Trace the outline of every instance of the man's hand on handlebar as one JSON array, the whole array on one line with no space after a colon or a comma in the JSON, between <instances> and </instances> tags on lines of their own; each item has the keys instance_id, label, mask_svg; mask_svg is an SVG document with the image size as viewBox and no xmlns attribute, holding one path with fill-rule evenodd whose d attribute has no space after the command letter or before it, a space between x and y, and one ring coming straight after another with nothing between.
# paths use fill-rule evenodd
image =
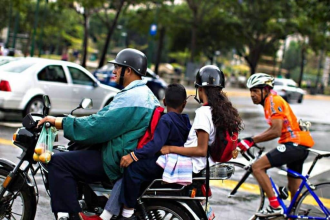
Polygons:
<instances>
[{"instance_id":1,"label":"man's hand on handlebar","mask_svg":"<svg viewBox=\"0 0 330 220\"><path fill-rule=\"evenodd\" d=\"M38 122L37 127L41 126L42 125L46 122L48 122L52 125L54 126L55 125L55 121L56 117L51 116L47 116L45 117Z\"/></svg>"},{"instance_id":2,"label":"man's hand on handlebar","mask_svg":"<svg viewBox=\"0 0 330 220\"><path fill-rule=\"evenodd\" d=\"M249 148L255 145L255 143L252 138L253 137L248 137L246 138L242 138L244 139L240 140L237 146L241 149L242 152L246 152Z\"/></svg>"}]
</instances>

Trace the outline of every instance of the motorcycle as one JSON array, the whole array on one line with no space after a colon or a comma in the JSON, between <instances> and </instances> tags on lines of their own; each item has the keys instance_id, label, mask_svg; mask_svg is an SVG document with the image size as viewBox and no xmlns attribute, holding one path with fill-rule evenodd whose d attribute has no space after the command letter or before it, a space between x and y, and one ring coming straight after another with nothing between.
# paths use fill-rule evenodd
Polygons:
<instances>
[{"instance_id":1,"label":"motorcycle","mask_svg":"<svg viewBox=\"0 0 330 220\"><path fill-rule=\"evenodd\" d=\"M18 163L16 164L6 159L0 158L0 219L10 219L31 220L35 218L39 196L38 188L35 177L40 171L47 194L50 196L49 188L47 164L33 161L34 150L42 128L37 128L38 121L49 114L50 106L50 101L48 96L44 96L44 105L43 114L30 113L24 117L22 123L23 127L17 129L13 136L13 143L22 150ZM177 219L181 220L194 219L208 219L207 215L202 204L206 197L205 182L205 175L193 178L193 183L187 186L183 186L176 184L164 184L161 179L157 179L148 184L142 189L135 212L138 219ZM109 182L96 182L92 184L88 184L83 182L78 182L79 203L83 211L90 213L101 214L105 206L106 202L111 194L113 183ZM211 179L226 179L230 177L234 171L234 168L226 165L221 166L217 165L212 168L211 174L216 173ZM70 151L75 149L74 144L67 146L54 146L53 153ZM84 109L92 106L92 99L83 99L79 106L70 113L78 109ZM225 176L219 177L217 167L225 167L226 171ZM46 122L45 126L49 128L51 123Z\"/></svg>"}]
</instances>

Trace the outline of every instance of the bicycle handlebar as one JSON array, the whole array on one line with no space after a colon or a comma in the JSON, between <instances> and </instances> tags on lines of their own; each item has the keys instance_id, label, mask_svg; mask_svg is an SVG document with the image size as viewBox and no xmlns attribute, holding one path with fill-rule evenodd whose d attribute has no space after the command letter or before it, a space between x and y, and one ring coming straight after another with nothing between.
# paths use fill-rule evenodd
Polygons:
<instances>
[{"instance_id":1,"label":"bicycle handlebar","mask_svg":"<svg viewBox=\"0 0 330 220\"><path fill-rule=\"evenodd\" d=\"M259 158L264 151L265 149L265 147L261 147L256 144L255 143L252 147L245 152L243 152L241 153L244 158L248 161L252 160L251 159L252 157L253 161L256 157ZM252 154L250 150L253 146L254 147L258 149L258 152L256 156Z\"/></svg>"}]
</instances>

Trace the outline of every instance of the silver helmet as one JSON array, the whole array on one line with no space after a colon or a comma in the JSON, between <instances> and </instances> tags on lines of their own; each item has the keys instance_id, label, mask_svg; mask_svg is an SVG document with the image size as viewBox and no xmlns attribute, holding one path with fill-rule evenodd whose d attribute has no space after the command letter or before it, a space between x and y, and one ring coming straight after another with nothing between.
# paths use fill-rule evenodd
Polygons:
<instances>
[{"instance_id":1,"label":"silver helmet","mask_svg":"<svg viewBox=\"0 0 330 220\"><path fill-rule=\"evenodd\" d=\"M274 85L274 77L264 73L254 73L256 74L251 75L247 81L247 87L250 89L256 87L261 88L266 86L270 86L272 89Z\"/></svg>"}]
</instances>

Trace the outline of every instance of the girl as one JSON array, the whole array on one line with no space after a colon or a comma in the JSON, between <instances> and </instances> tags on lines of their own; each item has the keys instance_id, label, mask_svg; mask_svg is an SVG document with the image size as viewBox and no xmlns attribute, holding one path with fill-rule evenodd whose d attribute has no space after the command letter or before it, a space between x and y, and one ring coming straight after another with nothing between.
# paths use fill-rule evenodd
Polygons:
<instances>
[{"instance_id":1,"label":"girl","mask_svg":"<svg viewBox=\"0 0 330 220\"><path fill-rule=\"evenodd\" d=\"M191 129L188 138L183 147L171 146L164 146L161 150L161 154L166 154L173 153L192 157L193 173L197 174L206 167L206 159L208 147L210 145L211 157L209 160L210 166L215 163L212 159L212 149L217 146L221 146L223 140L215 137L220 137L227 132L231 134L242 130L242 121L236 109L232 105L222 90L225 86L225 80L223 72L217 67L213 65L208 65L201 68L197 74L195 83L196 91L195 99L204 105L196 110L196 115ZM197 97L197 90L198 92L199 100Z\"/></svg>"}]
</instances>

